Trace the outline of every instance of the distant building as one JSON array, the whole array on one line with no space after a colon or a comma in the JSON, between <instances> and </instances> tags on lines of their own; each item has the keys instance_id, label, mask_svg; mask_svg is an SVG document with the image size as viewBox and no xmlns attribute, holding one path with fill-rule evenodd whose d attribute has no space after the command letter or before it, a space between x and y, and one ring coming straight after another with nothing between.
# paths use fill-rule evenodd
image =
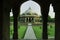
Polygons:
<instances>
[{"instance_id":1,"label":"distant building","mask_svg":"<svg viewBox=\"0 0 60 40\"><path fill-rule=\"evenodd\" d=\"M40 23L40 16L38 16L38 14L34 12L33 11L30 7L29 9L25 11L25 12L20 15L20 23L36 23L34 24Z\"/></svg>"}]
</instances>

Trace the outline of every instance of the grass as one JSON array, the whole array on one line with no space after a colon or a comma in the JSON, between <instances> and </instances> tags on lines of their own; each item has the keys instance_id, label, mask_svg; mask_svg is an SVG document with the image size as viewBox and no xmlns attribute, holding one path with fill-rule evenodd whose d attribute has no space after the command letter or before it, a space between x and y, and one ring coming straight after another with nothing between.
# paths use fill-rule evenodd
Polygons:
<instances>
[{"instance_id":1,"label":"grass","mask_svg":"<svg viewBox=\"0 0 60 40\"><path fill-rule=\"evenodd\" d=\"M54 37L55 33L55 26L53 25L49 25L48 28L48 37Z\"/></svg>"},{"instance_id":2,"label":"grass","mask_svg":"<svg viewBox=\"0 0 60 40\"><path fill-rule=\"evenodd\" d=\"M18 29L18 37L19 39L23 39L24 36L27 28L27 25L23 25L19 24ZM42 37L42 31L43 27L39 25L33 25L33 29L37 38L37 39L41 39ZM54 24L50 24L49 26L48 24L48 37L54 37L55 29L54 31L55 27ZM13 25L10 25L10 38L14 37L13 36Z\"/></svg>"},{"instance_id":3,"label":"grass","mask_svg":"<svg viewBox=\"0 0 60 40\"><path fill-rule=\"evenodd\" d=\"M33 29L37 38L37 39L41 39L42 37L41 33L42 35L42 27L40 26L35 26L37 25L33 26Z\"/></svg>"},{"instance_id":4,"label":"grass","mask_svg":"<svg viewBox=\"0 0 60 40\"><path fill-rule=\"evenodd\" d=\"M18 29L18 34L19 36L18 35L19 39L23 39L24 36L27 28L27 27L23 25L19 27L21 28Z\"/></svg>"},{"instance_id":5,"label":"grass","mask_svg":"<svg viewBox=\"0 0 60 40\"><path fill-rule=\"evenodd\" d=\"M24 37L27 27L26 25L21 25L19 26L18 27L18 38L21 39ZM13 36L13 25L10 25L10 38L14 37Z\"/></svg>"},{"instance_id":6,"label":"grass","mask_svg":"<svg viewBox=\"0 0 60 40\"><path fill-rule=\"evenodd\" d=\"M37 38L37 39L41 39L42 37L42 28L43 30L42 26L38 25L34 25L33 28L34 31ZM54 31L55 27L54 25L49 25L48 28L48 39L50 37L54 37L55 29Z\"/></svg>"},{"instance_id":7,"label":"grass","mask_svg":"<svg viewBox=\"0 0 60 40\"><path fill-rule=\"evenodd\" d=\"M10 25L10 38L14 37L13 36L13 25Z\"/></svg>"}]
</instances>

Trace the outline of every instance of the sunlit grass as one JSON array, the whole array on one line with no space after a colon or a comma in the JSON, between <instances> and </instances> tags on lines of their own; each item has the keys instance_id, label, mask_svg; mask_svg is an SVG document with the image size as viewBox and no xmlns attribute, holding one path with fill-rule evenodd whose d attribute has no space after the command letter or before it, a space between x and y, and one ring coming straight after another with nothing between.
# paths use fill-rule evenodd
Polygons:
<instances>
[{"instance_id":1,"label":"sunlit grass","mask_svg":"<svg viewBox=\"0 0 60 40\"><path fill-rule=\"evenodd\" d=\"M48 28L48 37L54 37L55 35L55 25L49 25Z\"/></svg>"},{"instance_id":2,"label":"sunlit grass","mask_svg":"<svg viewBox=\"0 0 60 40\"><path fill-rule=\"evenodd\" d=\"M10 25L10 38L14 37L13 36L13 25Z\"/></svg>"},{"instance_id":3,"label":"sunlit grass","mask_svg":"<svg viewBox=\"0 0 60 40\"><path fill-rule=\"evenodd\" d=\"M41 39L42 37L42 33L43 27L38 25L36 25L38 26L34 25L33 28L34 31L37 38L37 39ZM49 25L48 28L48 38L53 37L54 39L55 33L55 26L53 25Z\"/></svg>"},{"instance_id":4,"label":"sunlit grass","mask_svg":"<svg viewBox=\"0 0 60 40\"><path fill-rule=\"evenodd\" d=\"M27 27L23 25L19 27L21 28L18 29L18 35L19 39L23 39L24 36L27 28Z\"/></svg>"},{"instance_id":5,"label":"sunlit grass","mask_svg":"<svg viewBox=\"0 0 60 40\"><path fill-rule=\"evenodd\" d=\"M27 27L26 25L21 25L19 26L18 27L18 38L21 39L24 37ZM10 38L14 37L13 36L13 25L10 25Z\"/></svg>"},{"instance_id":6,"label":"sunlit grass","mask_svg":"<svg viewBox=\"0 0 60 40\"><path fill-rule=\"evenodd\" d=\"M37 38L37 39L41 39L42 37L42 27L40 26L35 26L37 25L33 26L33 29Z\"/></svg>"}]
</instances>

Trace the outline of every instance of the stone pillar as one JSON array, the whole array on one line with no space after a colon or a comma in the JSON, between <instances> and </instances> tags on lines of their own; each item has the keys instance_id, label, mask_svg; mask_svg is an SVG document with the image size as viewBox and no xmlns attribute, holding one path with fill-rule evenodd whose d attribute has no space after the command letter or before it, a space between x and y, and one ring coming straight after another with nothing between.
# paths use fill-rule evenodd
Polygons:
<instances>
[{"instance_id":1,"label":"stone pillar","mask_svg":"<svg viewBox=\"0 0 60 40\"><path fill-rule=\"evenodd\" d=\"M3 25L2 24L3 20L3 16L1 15L3 15L2 8L2 4L4 3L1 3L0 6L0 40L4 39L2 37L2 31ZM1 2L3 0L0 1Z\"/></svg>"},{"instance_id":2,"label":"stone pillar","mask_svg":"<svg viewBox=\"0 0 60 40\"><path fill-rule=\"evenodd\" d=\"M29 21L29 16L28 18L28 23Z\"/></svg>"},{"instance_id":3,"label":"stone pillar","mask_svg":"<svg viewBox=\"0 0 60 40\"><path fill-rule=\"evenodd\" d=\"M31 22L33 22L32 18L31 17Z\"/></svg>"},{"instance_id":4,"label":"stone pillar","mask_svg":"<svg viewBox=\"0 0 60 40\"><path fill-rule=\"evenodd\" d=\"M60 40L60 31L59 33L60 27L60 5L58 4L60 4L59 0L57 0L53 2L53 5L55 13L55 40L58 40L56 39ZM55 2L56 2L56 3L55 4Z\"/></svg>"},{"instance_id":5,"label":"stone pillar","mask_svg":"<svg viewBox=\"0 0 60 40\"><path fill-rule=\"evenodd\" d=\"M34 19L34 24L35 22L35 17Z\"/></svg>"},{"instance_id":6,"label":"stone pillar","mask_svg":"<svg viewBox=\"0 0 60 40\"><path fill-rule=\"evenodd\" d=\"M60 40L60 31L59 33L60 27L59 28L60 24L60 12L54 12L56 13L55 16L56 14L55 19L55 40L58 40L56 39Z\"/></svg>"},{"instance_id":7,"label":"stone pillar","mask_svg":"<svg viewBox=\"0 0 60 40\"><path fill-rule=\"evenodd\" d=\"M34 18L32 16L32 20L34 23Z\"/></svg>"},{"instance_id":8,"label":"stone pillar","mask_svg":"<svg viewBox=\"0 0 60 40\"><path fill-rule=\"evenodd\" d=\"M25 23L27 21L25 17Z\"/></svg>"},{"instance_id":9,"label":"stone pillar","mask_svg":"<svg viewBox=\"0 0 60 40\"><path fill-rule=\"evenodd\" d=\"M26 18L27 23L28 22L28 18Z\"/></svg>"},{"instance_id":10,"label":"stone pillar","mask_svg":"<svg viewBox=\"0 0 60 40\"><path fill-rule=\"evenodd\" d=\"M7 10L3 9L3 23L2 28L3 26L2 30L3 36L3 40L10 40L10 19L9 10Z\"/></svg>"},{"instance_id":11,"label":"stone pillar","mask_svg":"<svg viewBox=\"0 0 60 40\"><path fill-rule=\"evenodd\" d=\"M14 6L13 11L14 23L14 31L13 36L13 40L18 40L18 20L20 9L20 7L15 7Z\"/></svg>"},{"instance_id":12,"label":"stone pillar","mask_svg":"<svg viewBox=\"0 0 60 40\"><path fill-rule=\"evenodd\" d=\"M4 0L3 1L3 10L2 8L3 12L2 15L3 13L2 18L2 37L3 39L1 40L10 40L10 9L11 11L10 6L8 3L8 1Z\"/></svg>"},{"instance_id":13,"label":"stone pillar","mask_svg":"<svg viewBox=\"0 0 60 40\"><path fill-rule=\"evenodd\" d=\"M48 39L48 35L47 26L48 18L48 14L49 10L50 2L46 1L42 1L44 2L41 2L41 4L39 3L41 7L41 11L43 22L43 28L42 39L45 40L46 39L47 40Z\"/></svg>"},{"instance_id":14,"label":"stone pillar","mask_svg":"<svg viewBox=\"0 0 60 40\"><path fill-rule=\"evenodd\" d=\"M33 22L32 18L31 17L31 22Z\"/></svg>"}]
</instances>

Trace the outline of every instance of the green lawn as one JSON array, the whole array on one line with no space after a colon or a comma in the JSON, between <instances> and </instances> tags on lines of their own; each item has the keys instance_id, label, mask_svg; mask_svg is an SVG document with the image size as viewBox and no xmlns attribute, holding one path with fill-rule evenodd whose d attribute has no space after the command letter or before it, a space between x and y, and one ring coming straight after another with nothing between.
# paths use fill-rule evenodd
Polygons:
<instances>
[{"instance_id":1,"label":"green lawn","mask_svg":"<svg viewBox=\"0 0 60 40\"><path fill-rule=\"evenodd\" d=\"M23 38L26 31L27 27L26 25L22 25L18 26L18 38L21 39ZM14 37L13 36L13 25L10 25L10 38Z\"/></svg>"},{"instance_id":2,"label":"green lawn","mask_svg":"<svg viewBox=\"0 0 60 40\"><path fill-rule=\"evenodd\" d=\"M38 25L34 25L33 28L34 31L37 38L37 39L41 39L42 37L42 28L43 30L42 26ZM53 37L54 37L55 29L54 31L55 27L54 25L49 25L48 28L48 38Z\"/></svg>"},{"instance_id":3,"label":"green lawn","mask_svg":"<svg viewBox=\"0 0 60 40\"><path fill-rule=\"evenodd\" d=\"M23 25L19 24L18 27L18 37L19 39L23 39L24 36L27 28L27 25ZM33 25L33 29L37 38L37 39L41 39L42 37L42 28L43 30L42 26L38 25ZM48 26L48 37L54 37L55 29L54 31L55 27L52 23L51 25ZM13 25L10 25L10 38L14 37L13 36Z\"/></svg>"},{"instance_id":4,"label":"green lawn","mask_svg":"<svg viewBox=\"0 0 60 40\"><path fill-rule=\"evenodd\" d=\"M13 25L10 25L10 38L14 37L13 36Z\"/></svg>"},{"instance_id":5,"label":"green lawn","mask_svg":"<svg viewBox=\"0 0 60 40\"><path fill-rule=\"evenodd\" d=\"M48 28L48 37L52 37L51 36L53 37L55 34L55 25L49 25Z\"/></svg>"},{"instance_id":6,"label":"green lawn","mask_svg":"<svg viewBox=\"0 0 60 40\"><path fill-rule=\"evenodd\" d=\"M19 27L21 28L18 29L18 35L19 39L22 39L24 36L27 28L28 27L23 25Z\"/></svg>"},{"instance_id":7,"label":"green lawn","mask_svg":"<svg viewBox=\"0 0 60 40\"><path fill-rule=\"evenodd\" d=\"M41 39L42 35L42 27L37 25L36 25L32 27L34 28L33 29L37 38L37 39Z\"/></svg>"}]
</instances>

